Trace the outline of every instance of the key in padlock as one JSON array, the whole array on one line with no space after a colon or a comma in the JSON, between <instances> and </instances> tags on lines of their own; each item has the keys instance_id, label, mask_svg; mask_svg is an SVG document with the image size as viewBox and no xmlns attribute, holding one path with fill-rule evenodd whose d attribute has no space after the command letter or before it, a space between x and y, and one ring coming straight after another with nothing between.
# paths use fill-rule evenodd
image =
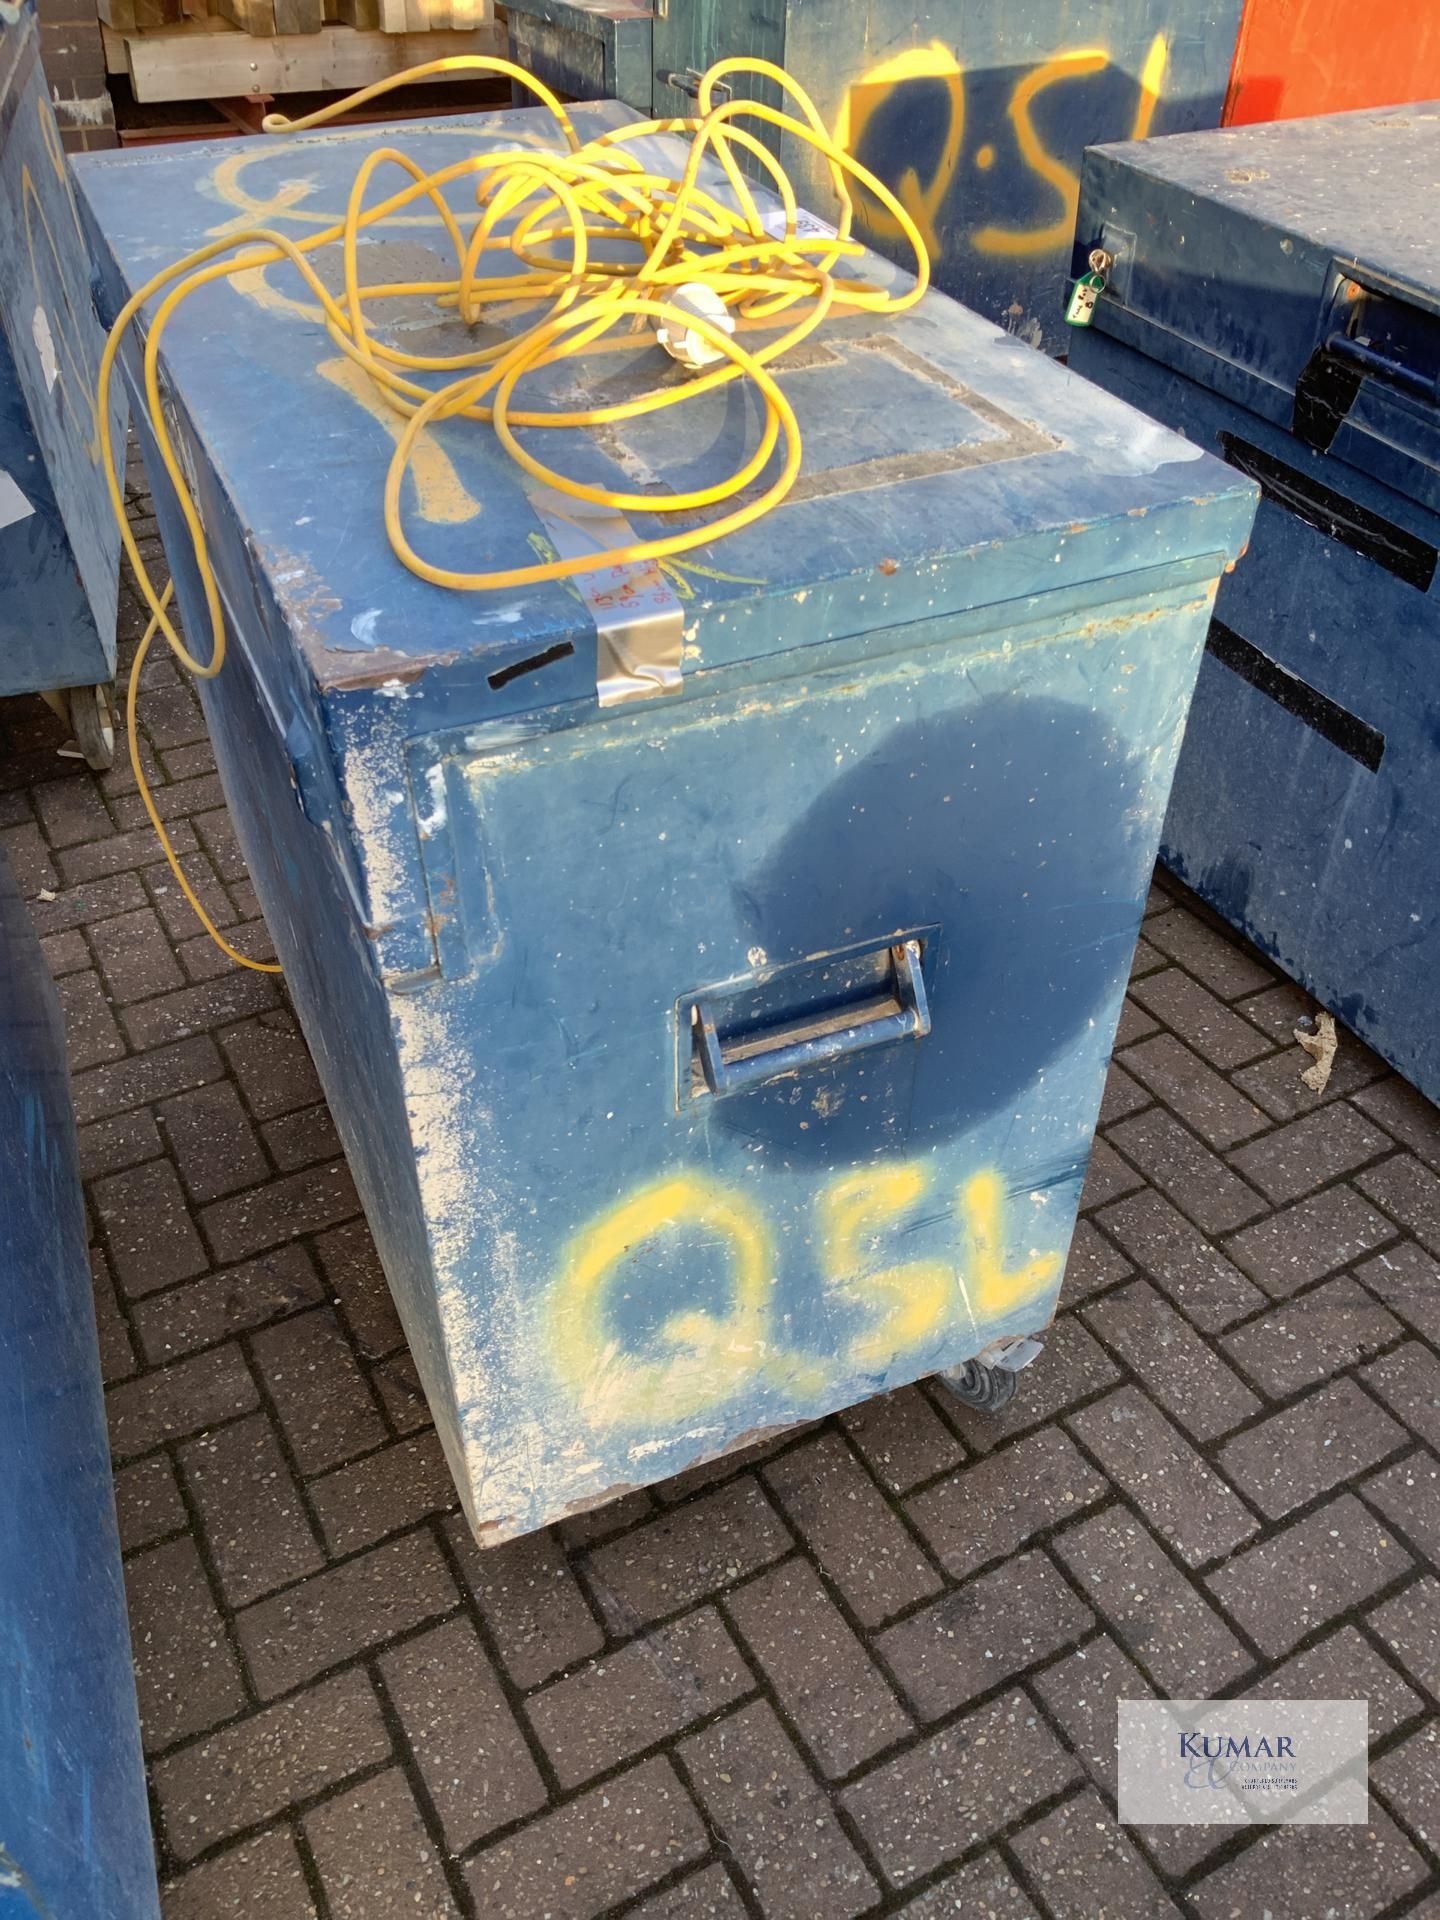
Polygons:
<instances>
[{"instance_id":1,"label":"key in padlock","mask_svg":"<svg viewBox=\"0 0 1440 1920\"><path fill-rule=\"evenodd\" d=\"M1095 306L1106 284L1106 275L1114 259L1105 249L1097 247L1088 254L1089 271L1078 278L1072 289L1064 315L1066 324L1073 326L1087 326L1092 323Z\"/></svg>"}]
</instances>

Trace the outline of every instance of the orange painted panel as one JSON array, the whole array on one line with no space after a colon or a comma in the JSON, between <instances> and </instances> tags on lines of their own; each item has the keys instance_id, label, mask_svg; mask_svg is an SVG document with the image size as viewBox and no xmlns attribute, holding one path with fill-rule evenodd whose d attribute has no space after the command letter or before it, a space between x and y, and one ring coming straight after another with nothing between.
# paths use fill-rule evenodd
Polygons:
<instances>
[{"instance_id":1,"label":"orange painted panel","mask_svg":"<svg viewBox=\"0 0 1440 1920\"><path fill-rule=\"evenodd\" d=\"M1440 98L1440 0L1295 0L1248 0L1237 48L1224 115L1224 124L1241 124Z\"/></svg>"}]
</instances>

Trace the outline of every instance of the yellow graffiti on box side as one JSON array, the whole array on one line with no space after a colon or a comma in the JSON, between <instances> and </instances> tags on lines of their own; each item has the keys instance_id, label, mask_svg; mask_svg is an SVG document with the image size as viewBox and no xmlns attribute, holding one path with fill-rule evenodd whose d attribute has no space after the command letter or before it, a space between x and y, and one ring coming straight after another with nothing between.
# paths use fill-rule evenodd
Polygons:
<instances>
[{"instance_id":1,"label":"yellow graffiti on box side","mask_svg":"<svg viewBox=\"0 0 1440 1920\"><path fill-rule=\"evenodd\" d=\"M856 1337L849 1348L849 1362L856 1367L884 1366L897 1354L915 1347L947 1317L956 1296L955 1272L941 1261L928 1261L876 1268L873 1264L882 1229L903 1217L930 1185L929 1169L914 1164L856 1172L836 1179L817 1200L822 1226L824 1272L848 1295L863 1300L867 1295L890 1305L884 1316Z\"/></svg>"},{"instance_id":2,"label":"yellow graffiti on box side","mask_svg":"<svg viewBox=\"0 0 1440 1920\"><path fill-rule=\"evenodd\" d=\"M683 1418L722 1402L763 1364L766 1355L773 1259L770 1237L763 1217L743 1199L711 1181L689 1174L656 1182L620 1204L580 1238L551 1297L549 1319L552 1360L557 1372L574 1390L592 1427L645 1425L658 1417ZM660 1328L657 1345L673 1350L659 1359L628 1356L607 1328L606 1297L629 1257L649 1242L684 1228L697 1228L715 1234L730 1253L732 1311L722 1319L699 1309L675 1313Z\"/></svg>"},{"instance_id":3,"label":"yellow graffiti on box side","mask_svg":"<svg viewBox=\"0 0 1440 1920\"><path fill-rule=\"evenodd\" d=\"M761 586L769 584L767 580L753 576L743 576L691 560L687 557L684 561L663 559L656 563L661 573L670 579L680 597L688 600L696 597L696 590L691 581L691 576L719 582Z\"/></svg>"},{"instance_id":4,"label":"yellow graffiti on box side","mask_svg":"<svg viewBox=\"0 0 1440 1920\"><path fill-rule=\"evenodd\" d=\"M229 285L267 311L286 313L319 325L324 323L325 315L318 303L301 300L272 286L267 277L269 269L266 265L238 270L229 277Z\"/></svg>"},{"instance_id":5,"label":"yellow graffiti on box side","mask_svg":"<svg viewBox=\"0 0 1440 1920\"><path fill-rule=\"evenodd\" d=\"M963 71L953 52L937 40L927 46L908 49L874 67L859 84L846 90L833 133L837 144L849 152L858 152L867 122L893 86L915 79L938 79L945 83L948 94L949 115L942 147L928 186L922 186L916 168L907 168L891 189L915 223L933 257L943 249L937 220L959 161L964 131L965 103ZM871 233L898 238L902 232L894 217L872 202L866 209L866 224Z\"/></svg>"},{"instance_id":6,"label":"yellow graffiti on box side","mask_svg":"<svg viewBox=\"0 0 1440 1920\"><path fill-rule=\"evenodd\" d=\"M251 228L272 225L278 216L321 226L332 223L325 215L300 209L299 204L312 190L312 183L303 179L285 181L266 198L260 199L251 194L242 183L242 175L263 151L242 142L237 151L216 165L209 183L219 198L240 210L236 215L208 229L206 238L216 239Z\"/></svg>"},{"instance_id":7,"label":"yellow graffiti on box side","mask_svg":"<svg viewBox=\"0 0 1440 1920\"><path fill-rule=\"evenodd\" d=\"M1168 41L1165 33L1158 33L1153 40L1140 76L1140 98L1130 135L1130 139L1142 139L1148 137L1168 65L1169 51Z\"/></svg>"},{"instance_id":8,"label":"yellow graffiti on box side","mask_svg":"<svg viewBox=\"0 0 1440 1920\"><path fill-rule=\"evenodd\" d=\"M345 207L301 206L315 190L315 180L301 177L284 180L272 192L252 194L243 177L255 165L271 166L279 149L270 141L244 141L214 167L203 187L215 198L238 212L207 230L207 238L217 238L255 226L266 226L281 218L321 228L343 221ZM385 225L410 228L437 227L444 225L438 211L390 214ZM539 131L506 128L505 147L545 148L548 142ZM475 147L474 130L467 125L427 125L426 136L456 139ZM327 142L372 138L371 129L357 128L349 133L328 132ZM485 163L483 152L474 154L474 170L478 173Z\"/></svg>"},{"instance_id":9,"label":"yellow graffiti on box side","mask_svg":"<svg viewBox=\"0 0 1440 1920\"><path fill-rule=\"evenodd\" d=\"M1046 228L1018 230L984 227L971 238L977 251L1009 255L1028 254L1068 246L1073 237L1078 208L1080 185L1077 172L1043 148L1030 116L1031 103L1042 90L1061 81L1104 69L1110 62L1104 50L1083 50L1063 54L1033 70L1017 85L1008 110L1022 157L1036 174L1054 188L1062 200L1062 211ZM1168 43L1163 33L1153 40L1140 76L1140 95L1130 138L1144 138L1149 133L1168 61Z\"/></svg>"},{"instance_id":10,"label":"yellow graffiti on box side","mask_svg":"<svg viewBox=\"0 0 1440 1920\"><path fill-rule=\"evenodd\" d=\"M1015 1267L1007 1264L1003 1182L993 1170L977 1174L961 1186L954 1205L968 1259L887 1262L883 1246L887 1234L907 1232L906 1218L932 1187L932 1166L916 1162L841 1173L815 1197L820 1282L827 1292L868 1311L868 1318L837 1353L808 1352L773 1337L771 1297L778 1281L770 1227L753 1201L699 1175L683 1174L649 1184L578 1234L546 1302L545 1348L553 1374L595 1430L637 1428L691 1418L722 1406L746 1386L767 1380L797 1406L821 1393L829 1378L881 1373L951 1324L978 1345L986 1328L1051 1290L1061 1270L1060 1254L1031 1252ZM663 1238L698 1230L723 1247L729 1263L730 1309L722 1316L698 1309L673 1311L643 1352L629 1353L611 1328L611 1304L648 1249Z\"/></svg>"},{"instance_id":11,"label":"yellow graffiti on box side","mask_svg":"<svg viewBox=\"0 0 1440 1920\"><path fill-rule=\"evenodd\" d=\"M88 258L88 250L71 182L69 170L56 119L44 98L36 102L42 140L53 171L63 190L77 238L80 242L84 256Z\"/></svg>"},{"instance_id":12,"label":"yellow graffiti on box side","mask_svg":"<svg viewBox=\"0 0 1440 1920\"><path fill-rule=\"evenodd\" d=\"M1065 52L1031 70L1015 87L1007 110L1022 158L1035 174L1059 194L1063 210L1046 228L1019 230L983 227L971 237L977 251L1010 255L1043 252L1068 243L1073 236L1079 196L1079 174L1043 147L1030 116L1031 103L1044 90L1068 79L1103 70L1109 63L1107 54L1098 48Z\"/></svg>"},{"instance_id":13,"label":"yellow graffiti on box side","mask_svg":"<svg viewBox=\"0 0 1440 1920\"><path fill-rule=\"evenodd\" d=\"M962 1190L961 1205L972 1250L970 1298L977 1319L982 1322L1000 1317L1045 1288L1057 1277L1061 1262L1058 1253L1032 1254L1023 1266L1006 1267L1003 1210L1003 1189L998 1175L989 1170L973 1177Z\"/></svg>"},{"instance_id":14,"label":"yellow graffiti on box side","mask_svg":"<svg viewBox=\"0 0 1440 1920\"><path fill-rule=\"evenodd\" d=\"M420 516L433 524L462 524L479 515L482 505L466 490L444 450L431 437L418 442L409 468L416 487ZM317 365L319 375L353 399L398 442L407 419L387 404L361 368L341 355Z\"/></svg>"},{"instance_id":15,"label":"yellow graffiti on box side","mask_svg":"<svg viewBox=\"0 0 1440 1920\"><path fill-rule=\"evenodd\" d=\"M943 210L954 183L961 156L966 112L964 70L956 52L936 40L885 59L845 90L834 128L834 138L853 152L861 152L865 127L897 86L918 79L942 80L948 92L948 116L942 145L927 180L922 181L918 168L907 166L891 187L920 230L933 258L944 252ZM1109 69L1111 58L1103 48L1064 49L1028 71L1014 86L1006 110L1023 164L1060 198L1060 210L1045 226L1030 228L984 226L969 236L969 244L982 253L1004 256L1037 254L1069 247L1078 210L1079 182L1077 171L1044 146L1031 115L1034 102L1047 89ZM1139 76L1139 96L1128 138L1139 139L1149 135L1169 62L1169 40L1163 32L1153 38ZM864 213L867 230L879 237L898 238L899 230L891 217L869 202ZM976 169L987 172L996 162L995 148L987 142L975 154Z\"/></svg>"}]
</instances>

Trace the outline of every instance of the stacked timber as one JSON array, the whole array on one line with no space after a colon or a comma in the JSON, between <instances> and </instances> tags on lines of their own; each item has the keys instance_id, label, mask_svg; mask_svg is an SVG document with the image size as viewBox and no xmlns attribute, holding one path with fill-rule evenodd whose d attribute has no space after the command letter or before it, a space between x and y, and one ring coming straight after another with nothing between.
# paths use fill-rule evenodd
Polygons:
<instances>
[{"instance_id":1,"label":"stacked timber","mask_svg":"<svg viewBox=\"0 0 1440 1920\"><path fill-rule=\"evenodd\" d=\"M424 32L473 32L494 23L492 0L97 0L99 18L114 32L126 36L219 21L258 38L289 34L318 34L328 25L343 25L357 30L409 35Z\"/></svg>"},{"instance_id":2,"label":"stacked timber","mask_svg":"<svg viewBox=\"0 0 1440 1920\"><path fill-rule=\"evenodd\" d=\"M508 38L494 18L493 0L98 0L109 73L126 75L136 102L214 101L355 90L414 66L457 54L506 54Z\"/></svg>"}]
</instances>

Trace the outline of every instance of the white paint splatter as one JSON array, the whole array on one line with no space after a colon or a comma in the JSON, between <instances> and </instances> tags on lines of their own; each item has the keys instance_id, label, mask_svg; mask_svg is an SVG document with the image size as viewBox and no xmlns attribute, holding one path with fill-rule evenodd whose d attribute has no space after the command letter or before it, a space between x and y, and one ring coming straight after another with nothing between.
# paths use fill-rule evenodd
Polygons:
<instances>
[{"instance_id":1,"label":"white paint splatter","mask_svg":"<svg viewBox=\"0 0 1440 1920\"><path fill-rule=\"evenodd\" d=\"M418 815L417 824L422 837L430 837L440 830L446 823L448 815L445 786L444 764L436 764L427 769L427 783L431 804L429 813Z\"/></svg>"},{"instance_id":2,"label":"white paint splatter","mask_svg":"<svg viewBox=\"0 0 1440 1920\"><path fill-rule=\"evenodd\" d=\"M31 328L33 341L48 391L53 391L58 377L58 368L52 333L44 307L37 304L33 314Z\"/></svg>"},{"instance_id":3,"label":"white paint splatter","mask_svg":"<svg viewBox=\"0 0 1440 1920\"><path fill-rule=\"evenodd\" d=\"M52 98L57 106L63 106L68 123L98 126L110 125L113 112L112 99L108 92L86 97L63 96L58 88L52 88Z\"/></svg>"},{"instance_id":4,"label":"white paint splatter","mask_svg":"<svg viewBox=\"0 0 1440 1920\"><path fill-rule=\"evenodd\" d=\"M410 907L414 829L407 805L395 806L391 800L397 764L404 750L398 739L390 741L378 736L370 741L365 752L344 752L342 777L350 813L354 843L360 851L365 876L369 923L374 926L394 924Z\"/></svg>"},{"instance_id":5,"label":"white paint splatter","mask_svg":"<svg viewBox=\"0 0 1440 1920\"><path fill-rule=\"evenodd\" d=\"M1112 419L1088 436L1083 447L1090 464L1101 473L1124 475L1150 474L1163 464L1191 462L1203 458L1203 448L1187 440L1170 429L1131 413L1129 420L1118 426Z\"/></svg>"},{"instance_id":6,"label":"white paint splatter","mask_svg":"<svg viewBox=\"0 0 1440 1920\"><path fill-rule=\"evenodd\" d=\"M12 476L0 468L0 530L34 514L34 508Z\"/></svg>"},{"instance_id":7,"label":"white paint splatter","mask_svg":"<svg viewBox=\"0 0 1440 1920\"><path fill-rule=\"evenodd\" d=\"M375 631L378 620L383 610L379 608L371 608L354 617L349 626L354 638L363 646L373 646L375 642Z\"/></svg>"},{"instance_id":8,"label":"white paint splatter","mask_svg":"<svg viewBox=\"0 0 1440 1920\"><path fill-rule=\"evenodd\" d=\"M528 1306L533 1277L491 1170L507 1163L494 1115L476 1095L474 1058L445 996L422 992L391 997L390 1005L405 1082L410 1133L436 1276L437 1304L469 1483L467 1506L479 1523L494 1523L529 1509L551 1445L537 1412L499 1401L506 1380L529 1373L533 1318ZM504 1348L506 1365L496 1367L497 1347ZM594 1473L600 1462L590 1460L581 1470Z\"/></svg>"}]
</instances>

